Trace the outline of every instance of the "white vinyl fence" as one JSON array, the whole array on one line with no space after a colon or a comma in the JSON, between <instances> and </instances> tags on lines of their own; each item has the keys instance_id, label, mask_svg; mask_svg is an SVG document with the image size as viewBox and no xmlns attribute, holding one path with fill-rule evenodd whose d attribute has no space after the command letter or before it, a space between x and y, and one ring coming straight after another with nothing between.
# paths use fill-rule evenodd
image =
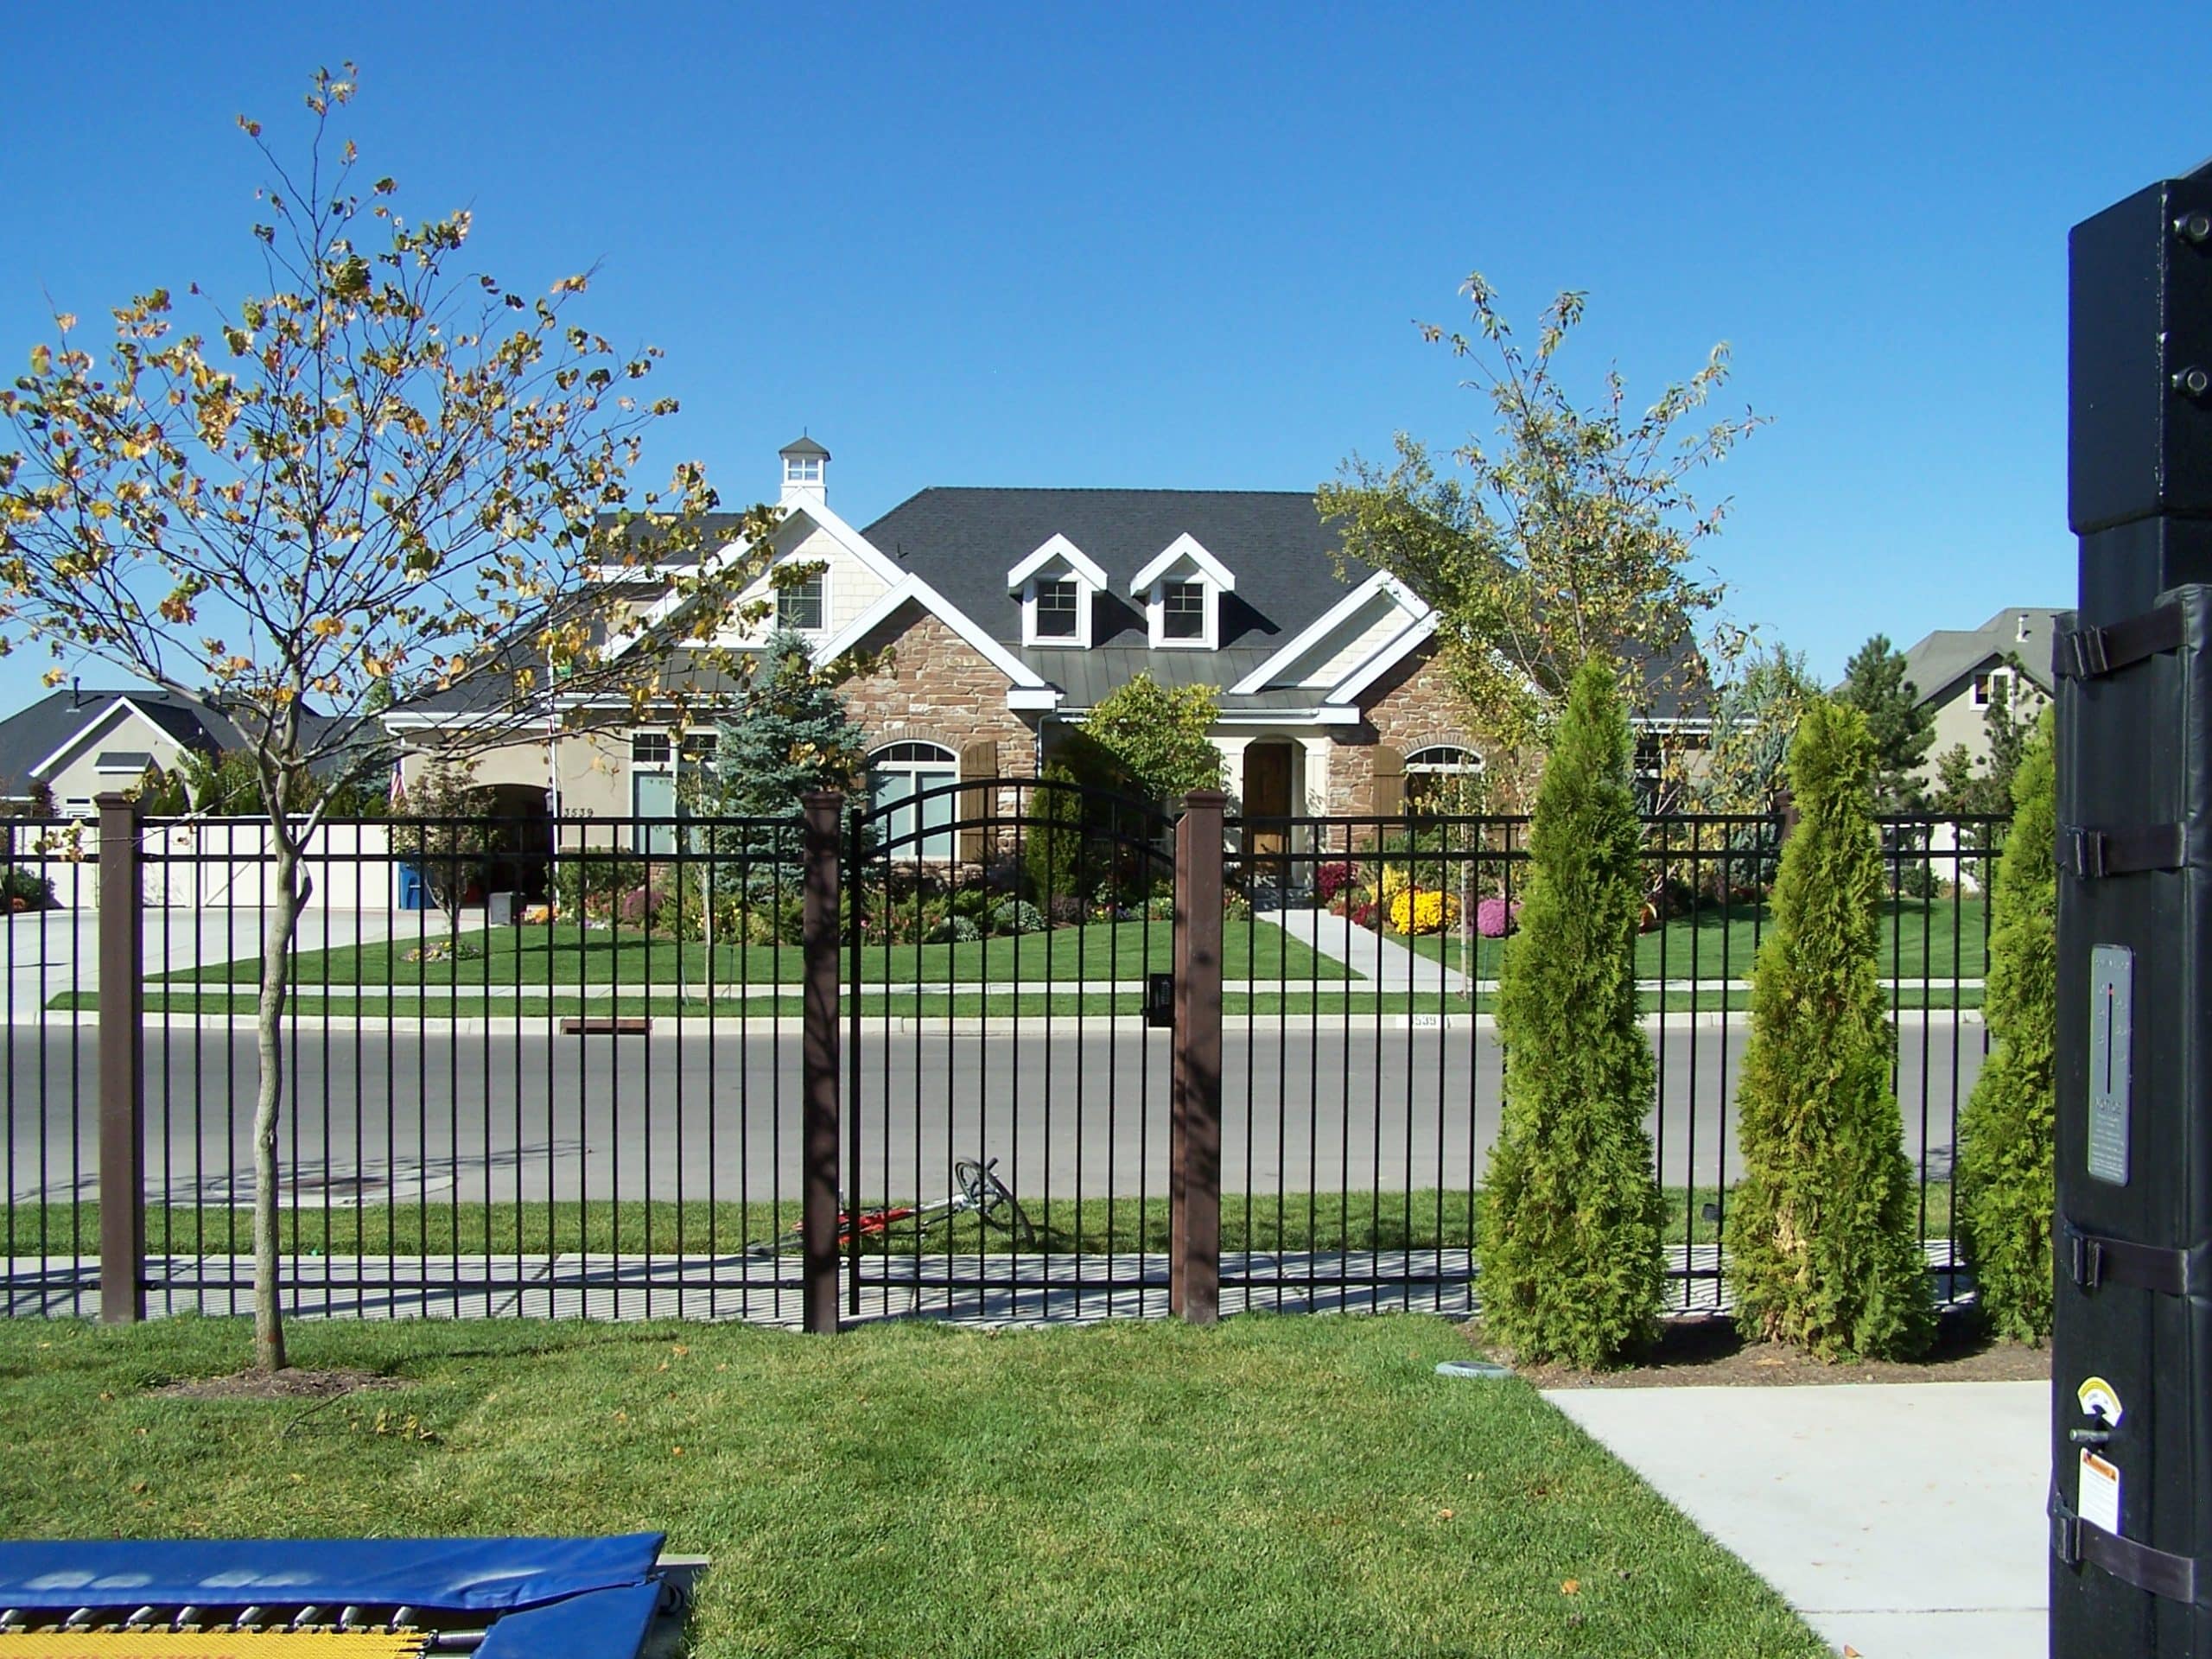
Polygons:
<instances>
[{"instance_id":1,"label":"white vinyl fence","mask_svg":"<svg viewBox=\"0 0 2212 1659\"><path fill-rule=\"evenodd\" d=\"M148 908L256 909L268 902L273 877L270 825L259 819L148 820L142 828L142 892ZM307 908L315 911L388 911L397 907L400 865L391 856L389 826L380 823L344 822L321 824L304 851L308 874L312 881ZM57 906L66 909L96 909L100 830L97 819L11 823L13 868L50 880Z\"/></svg>"}]
</instances>

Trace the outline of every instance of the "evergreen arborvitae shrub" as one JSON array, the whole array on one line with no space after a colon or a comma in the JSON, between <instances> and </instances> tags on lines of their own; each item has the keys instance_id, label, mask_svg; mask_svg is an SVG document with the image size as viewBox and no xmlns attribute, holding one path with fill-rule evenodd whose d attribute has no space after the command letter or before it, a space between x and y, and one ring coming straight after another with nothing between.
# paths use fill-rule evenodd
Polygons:
<instances>
[{"instance_id":1,"label":"evergreen arborvitae shrub","mask_svg":"<svg viewBox=\"0 0 2212 1659\"><path fill-rule=\"evenodd\" d=\"M1084 839L1084 798L1074 787L1039 787L1028 791L1022 847L1023 865L1035 903L1050 910L1055 900L1066 900L1077 895ZM1039 781L1046 785L1073 785L1075 779L1068 768L1055 761L1044 766Z\"/></svg>"},{"instance_id":2,"label":"evergreen arborvitae shrub","mask_svg":"<svg viewBox=\"0 0 2212 1659\"><path fill-rule=\"evenodd\" d=\"M1961 1228L1984 1316L1997 1334L2035 1343L2051 1331L2054 1184L2056 988L2056 801L2051 713L2046 709L2012 779L2013 818L1994 882L1985 1015L1993 1047L1961 1118L1956 1179Z\"/></svg>"},{"instance_id":3,"label":"evergreen arborvitae shrub","mask_svg":"<svg viewBox=\"0 0 2212 1659\"><path fill-rule=\"evenodd\" d=\"M1644 885L1639 820L1632 788L1630 732L1609 666L1594 659L1577 675L1541 782L1530 836L1530 867L1516 935L1507 946L1497 1005L1498 1034L1507 1053L1502 1131L1491 1155L1480 1232L1480 1295L1484 1324L1525 1361L1605 1366L1651 1333L1663 1289L1662 1205L1644 1123L1654 1097L1654 1058L1640 1022L1634 950Z\"/></svg>"},{"instance_id":4,"label":"evergreen arborvitae shrub","mask_svg":"<svg viewBox=\"0 0 2212 1659\"><path fill-rule=\"evenodd\" d=\"M1790 779L1801 818L1783 850L1770 930L1756 958L1748 1043L1736 1096L1744 1178L1732 1196L1726 1236L1728 1276L1745 1330L1830 1358L1910 1357L1924 1350L1934 1332L1931 1287L1917 1233L1911 1169L1903 1149L1901 1115L1889 1081L1895 1041L1878 968L1883 855L1872 818L1876 756L1863 714L1824 698L1808 706L1793 747Z\"/></svg>"}]
</instances>

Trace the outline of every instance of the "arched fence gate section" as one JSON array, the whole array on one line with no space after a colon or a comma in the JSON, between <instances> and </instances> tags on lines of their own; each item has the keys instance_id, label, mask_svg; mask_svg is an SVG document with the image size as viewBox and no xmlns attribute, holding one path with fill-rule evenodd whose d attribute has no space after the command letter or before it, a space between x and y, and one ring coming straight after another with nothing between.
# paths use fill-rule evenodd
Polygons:
<instances>
[{"instance_id":1,"label":"arched fence gate section","mask_svg":"<svg viewBox=\"0 0 2212 1659\"><path fill-rule=\"evenodd\" d=\"M988 1320L1167 1313L1185 1207L1176 1203L1178 1067L1197 1025L1175 1017L1174 988L1205 982L1185 959L1207 931L1187 925L1192 894L1178 891L1177 827L1150 804L1058 779L1004 777L905 791L845 816L840 849L842 1033L838 1244L845 1317L911 1312ZM1221 802L1199 797L1180 833L1211 836L1217 938Z\"/></svg>"}]
</instances>

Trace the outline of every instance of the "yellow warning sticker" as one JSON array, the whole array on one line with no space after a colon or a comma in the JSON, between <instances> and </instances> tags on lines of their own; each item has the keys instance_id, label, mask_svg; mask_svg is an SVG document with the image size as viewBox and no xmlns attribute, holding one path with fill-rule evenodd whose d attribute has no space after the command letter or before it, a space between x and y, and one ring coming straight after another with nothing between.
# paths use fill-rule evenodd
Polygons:
<instances>
[{"instance_id":1,"label":"yellow warning sticker","mask_svg":"<svg viewBox=\"0 0 2212 1659\"><path fill-rule=\"evenodd\" d=\"M327 1629L254 1630L177 1630L167 1629L0 1629L0 1659L410 1659L423 1651L429 1638L424 1631L343 1630Z\"/></svg>"},{"instance_id":2,"label":"yellow warning sticker","mask_svg":"<svg viewBox=\"0 0 2212 1659\"><path fill-rule=\"evenodd\" d=\"M2122 1415L2123 1408L2116 1392L2109 1383L2100 1376L2092 1376L2084 1380L2077 1390L2077 1397L2082 1411L2086 1414L2102 1416L2107 1426L2117 1426Z\"/></svg>"}]
</instances>

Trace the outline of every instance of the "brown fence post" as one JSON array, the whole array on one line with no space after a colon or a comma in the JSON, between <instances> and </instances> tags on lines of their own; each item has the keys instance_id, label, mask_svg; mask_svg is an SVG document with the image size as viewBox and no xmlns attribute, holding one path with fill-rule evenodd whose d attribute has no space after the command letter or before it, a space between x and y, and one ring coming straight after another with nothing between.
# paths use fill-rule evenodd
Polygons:
<instances>
[{"instance_id":1,"label":"brown fence post","mask_svg":"<svg viewBox=\"0 0 2212 1659\"><path fill-rule=\"evenodd\" d=\"M834 1333L839 1329L837 1214L839 1207L840 1122L840 839L843 797L836 791L809 791L804 798L803 957L803 1177L802 1180L803 1327L808 1333Z\"/></svg>"},{"instance_id":2,"label":"brown fence post","mask_svg":"<svg viewBox=\"0 0 2212 1659\"><path fill-rule=\"evenodd\" d=\"M1224 795L1216 790L1191 793L1176 830L1174 953L1174 1026L1172 1041L1170 1310L1191 1323L1211 1325L1219 1318L1220 1240Z\"/></svg>"},{"instance_id":3,"label":"brown fence post","mask_svg":"<svg viewBox=\"0 0 2212 1659\"><path fill-rule=\"evenodd\" d=\"M100 836L99 855L99 1090L100 1319L108 1324L136 1324L145 1318L144 1241L143 896L137 804L119 792L107 792L97 798Z\"/></svg>"}]
</instances>

